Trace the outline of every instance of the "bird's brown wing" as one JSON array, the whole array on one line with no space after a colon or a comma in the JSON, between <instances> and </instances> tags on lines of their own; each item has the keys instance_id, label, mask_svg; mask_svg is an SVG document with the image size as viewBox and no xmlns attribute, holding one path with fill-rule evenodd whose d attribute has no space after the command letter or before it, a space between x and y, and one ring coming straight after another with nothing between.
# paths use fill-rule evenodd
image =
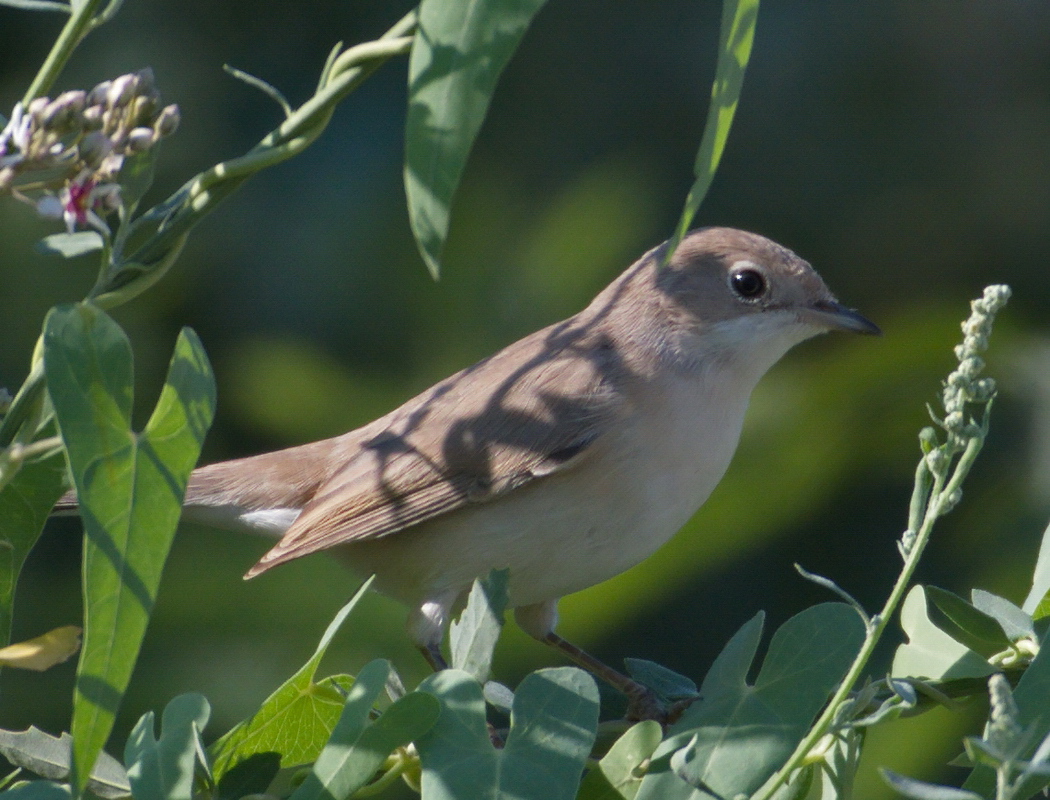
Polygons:
<instances>
[{"instance_id":1,"label":"bird's brown wing","mask_svg":"<svg viewBox=\"0 0 1050 800\"><path fill-rule=\"evenodd\" d=\"M566 468L579 460L625 410L624 369L611 345L550 347L552 328L523 339L500 354L451 377L387 416L357 432L346 464L323 483L282 538L247 575L252 576L280 563L340 544L388 536L423 521L467 505L489 501L541 477Z\"/></svg>"}]
</instances>

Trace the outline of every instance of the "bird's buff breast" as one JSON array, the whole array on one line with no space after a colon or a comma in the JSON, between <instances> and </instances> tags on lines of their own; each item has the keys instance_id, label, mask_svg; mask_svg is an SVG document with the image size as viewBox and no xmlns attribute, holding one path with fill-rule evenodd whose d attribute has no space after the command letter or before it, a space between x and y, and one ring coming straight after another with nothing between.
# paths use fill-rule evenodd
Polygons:
<instances>
[{"instance_id":1,"label":"bird's buff breast","mask_svg":"<svg viewBox=\"0 0 1050 800\"><path fill-rule=\"evenodd\" d=\"M602 437L577 465L533 482L491 502L474 505L380 539L347 544L332 552L360 574L375 574L379 590L413 605L438 596L465 593L474 579L496 568L510 568L510 605L519 606L543 602L592 586L616 575L644 560L676 533L708 497L725 472L738 441L747 395L732 402L697 385L697 380L681 380L650 401L662 407L633 412Z\"/></svg>"}]
</instances>

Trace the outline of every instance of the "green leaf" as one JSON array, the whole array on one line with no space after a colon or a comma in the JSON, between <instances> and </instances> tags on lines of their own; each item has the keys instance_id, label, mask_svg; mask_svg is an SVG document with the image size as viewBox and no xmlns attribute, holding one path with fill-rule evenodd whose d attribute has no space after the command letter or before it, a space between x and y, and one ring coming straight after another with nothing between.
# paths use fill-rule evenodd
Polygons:
<instances>
[{"instance_id":1,"label":"green leaf","mask_svg":"<svg viewBox=\"0 0 1050 800\"><path fill-rule=\"evenodd\" d=\"M916 585L909 592L901 608L900 617L902 627L908 641L897 649L891 671L893 677L910 677L928 680L947 680L984 677L994 672L993 667L982 657L944 632L933 623L928 616L926 594L922 585Z\"/></svg>"},{"instance_id":2,"label":"green leaf","mask_svg":"<svg viewBox=\"0 0 1050 800\"><path fill-rule=\"evenodd\" d=\"M46 255L59 255L66 258L72 258L102 249L104 245L101 235L95 231L82 231L73 233L61 233L49 235L38 242L34 248L39 252Z\"/></svg>"},{"instance_id":3,"label":"green leaf","mask_svg":"<svg viewBox=\"0 0 1050 800\"><path fill-rule=\"evenodd\" d=\"M509 715L512 709L514 697L513 691L506 686L500 683L490 680L485 682L483 689L483 695L485 700L489 705L503 713Z\"/></svg>"},{"instance_id":4,"label":"green leaf","mask_svg":"<svg viewBox=\"0 0 1050 800\"><path fill-rule=\"evenodd\" d=\"M698 692L696 685L692 680L654 662L642 659L626 658L625 663L629 675L633 678L658 694L665 699L671 701L696 697Z\"/></svg>"},{"instance_id":5,"label":"green leaf","mask_svg":"<svg viewBox=\"0 0 1050 800\"><path fill-rule=\"evenodd\" d=\"M982 796L970 791L928 783L904 776L887 769L880 769L880 773L888 785L903 796L915 800L983 800Z\"/></svg>"},{"instance_id":6,"label":"green leaf","mask_svg":"<svg viewBox=\"0 0 1050 800\"><path fill-rule=\"evenodd\" d=\"M1029 759L1040 743L1050 732L1050 648L1043 647L1022 675L1012 693L1019 712L1018 724L1030 737L1030 744L1023 756ZM966 789L971 790L985 796L993 796L995 789L995 772L986 766L977 766L962 786ZM1019 797L1032 795L1018 793Z\"/></svg>"},{"instance_id":7,"label":"green leaf","mask_svg":"<svg viewBox=\"0 0 1050 800\"><path fill-rule=\"evenodd\" d=\"M334 635L370 587L373 579L368 579L337 614L326 630L313 656L289 679L270 696L250 718L238 724L209 748L215 780L220 782L220 791L227 796L222 783L223 777L239 764L256 756L256 762L269 760L264 754L277 754L281 768L301 765L315 761L333 731L345 704L345 690L351 689L352 679L347 676L337 676L314 683L316 671Z\"/></svg>"},{"instance_id":8,"label":"green leaf","mask_svg":"<svg viewBox=\"0 0 1050 800\"><path fill-rule=\"evenodd\" d=\"M163 712L161 737L159 741L154 736L154 715L152 711L143 715L133 729L126 744L124 756L133 793L136 798L163 798L167 800L188 800L192 797L195 772L203 750L200 735L210 716L210 705L202 695L192 693L178 696L168 703Z\"/></svg>"},{"instance_id":9,"label":"green leaf","mask_svg":"<svg viewBox=\"0 0 1050 800\"><path fill-rule=\"evenodd\" d=\"M39 537L50 512L63 491L65 483L65 456L59 451L45 458L23 464L15 476L0 492L0 648L9 643L15 591L19 574L29 552Z\"/></svg>"},{"instance_id":10,"label":"green leaf","mask_svg":"<svg viewBox=\"0 0 1050 800\"><path fill-rule=\"evenodd\" d=\"M597 687L590 675L572 667L539 670L525 677L515 693L510 732L503 750L496 750L491 743L485 717L485 706L480 684L470 675L458 670L444 670L424 680L419 689L434 695L441 702L441 714L436 724L416 742L422 764L422 795L430 800L475 800L479 798L513 797L517 800L571 800L575 797L581 774L595 739L599 706Z\"/></svg>"},{"instance_id":11,"label":"green leaf","mask_svg":"<svg viewBox=\"0 0 1050 800\"><path fill-rule=\"evenodd\" d=\"M841 603L826 603L811 607L788 620L774 635L754 685L746 683L761 636L764 615L760 613L742 627L718 656L701 687L702 701L692 705L654 754L653 763L640 789L637 799L706 797L705 792L727 797L753 793L780 767L801 740L824 703L846 673L864 640L864 625L851 606Z\"/></svg>"},{"instance_id":12,"label":"green leaf","mask_svg":"<svg viewBox=\"0 0 1050 800\"><path fill-rule=\"evenodd\" d=\"M23 10L40 11L55 11L68 14L70 13L70 7L67 3L58 2L54 0L0 0L0 5L18 8ZM3 120L5 125L7 120Z\"/></svg>"},{"instance_id":13,"label":"green leaf","mask_svg":"<svg viewBox=\"0 0 1050 800\"><path fill-rule=\"evenodd\" d=\"M158 151L158 146L152 146L145 151L125 158L121 167L117 180L121 187L120 199L123 206L125 215L130 215L134 210L153 182L155 164Z\"/></svg>"},{"instance_id":14,"label":"green leaf","mask_svg":"<svg viewBox=\"0 0 1050 800\"><path fill-rule=\"evenodd\" d=\"M434 697L422 692L413 692L396 701L373 723L369 724L369 716L392 671L389 661L377 660L365 666L357 676L340 717L328 742L318 757L309 776L292 795L290 800L343 800L368 783L390 753L420 737L434 725L440 713L440 705Z\"/></svg>"},{"instance_id":15,"label":"green leaf","mask_svg":"<svg viewBox=\"0 0 1050 800\"><path fill-rule=\"evenodd\" d=\"M507 601L509 569L494 570L483 580L475 579L466 606L458 619L451 624L449 635L452 666L469 673L483 684L489 678L493 653L502 629Z\"/></svg>"},{"instance_id":16,"label":"green leaf","mask_svg":"<svg viewBox=\"0 0 1050 800\"><path fill-rule=\"evenodd\" d=\"M1008 638L1012 641L1035 635L1032 617L1013 603L1006 599L986 591L974 588L971 592L971 600L974 607L997 620Z\"/></svg>"},{"instance_id":17,"label":"green leaf","mask_svg":"<svg viewBox=\"0 0 1050 800\"><path fill-rule=\"evenodd\" d=\"M0 793L1 800L69 800L72 796L71 787L67 784L60 784L49 781L32 781Z\"/></svg>"},{"instance_id":18,"label":"green leaf","mask_svg":"<svg viewBox=\"0 0 1050 800\"><path fill-rule=\"evenodd\" d=\"M633 800L641 784L641 767L652 755L661 742L663 733L660 725L654 721L648 720L637 723L626 731L613 745L595 768L591 769L583 780L576 800Z\"/></svg>"},{"instance_id":19,"label":"green leaf","mask_svg":"<svg viewBox=\"0 0 1050 800\"><path fill-rule=\"evenodd\" d=\"M861 760L864 731L854 728L842 731L837 734L832 745L826 752L819 771L820 789L818 797L824 800L834 800L853 796L853 788L857 771Z\"/></svg>"},{"instance_id":20,"label":"green leaf","mask_svg":"<svg viewBox=\"0 0 1050 800\"><path fill-rule=\"evenodd\" d=\"M72 739L67 732L56 738L34 727L22 732L0 730L0 754L16 767L20 767L44 778L57 781L68 779L70 768ZM102 751L87 786L91 793L106 800L130 795L131 789L126 772L120 762Z\"/></svg>"},{"instance_id":21,"label":"green leaf","mask_svg":"<svg viewBox=\"0 0 1050 800\"><path fill-rule=\"evenodd\" d=\"M1050 524L1044 531L1034 572L1031 590L1021 608L1037 620L1050 615L1050 603L1045 601L1050 593Z\"/></svg>"},{"instance_id":22,"label":"green leaf","mask_svg":"<svg viewBox=\"0 0 1050 800\"><path fill-rule=\"evenodd\" d=\"M499 76L545 0L421 0L418 12L418 23L409 60L408 101L404 179L411 226L424 261L435 278L440 271L440 259L449 228L450 206L474 141L484 119Z\"/></svg>"},{"instance_id":23,"label":"green leaf","mask_svg":"<svg viewBox=\"0 0 1050 800\"><path fill-rule=\"evenodd\" d=\"M138 435L129 428L132 399L132 358L130 344L120 327L100 309L86 304L56 308L49 312L44 325L44 362L48 388L76 487L85 531L84 562L85 628L74 699L72 734L74 740L72 782L75 788L82 789L111 730L114 717L130 678L159 586L161 574L178 523L184 491L215 410L215 388L211 370L199 339L188 329L182 330L175 347L165 386L144 431Z\"/></svg>"},{"instance_id":24,"label":"green leaf","mask_svg":"<svg viewBox=\"0 0 1050 800\"><path fill-rule=\"evenodd\" d=\"M985 658L988 658L1011 647L1011 642L996 619L979 610L954 593L935 586L926 586L927 613L935 625L954 639Z\"/></svg>"},{"instance_id":25,"label":"green leaf","mask_svg":"<svg viewBox=\"0 0 1050 800\"><path fill-rule=\"evenodd\" d=\"M693 219L711 185L726 144L740 96L745 73L752 50L759 9L759 0L723 0L719 53L706 124L694 167L696 179L688 194L683 211L667 252L669 258L689 228Z\"/></svg>"}]
</instances>

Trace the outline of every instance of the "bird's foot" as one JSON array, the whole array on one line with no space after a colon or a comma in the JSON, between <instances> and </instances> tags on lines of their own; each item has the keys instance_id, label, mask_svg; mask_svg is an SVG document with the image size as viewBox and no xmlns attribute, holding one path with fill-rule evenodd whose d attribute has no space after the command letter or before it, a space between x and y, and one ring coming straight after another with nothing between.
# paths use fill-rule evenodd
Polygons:
<instances>
[{"instance_id":1,"label":"bird's foot","mask_svg":"<svg viewBox=\"0 0 1050 800\"><path fill-rule=\"evenodd\" d=\"M636 683L635 687L631 687L627 692L628 704L625 717L628 721L634 722L648 720L653 720L659 723L665 730L679 720L685 711L699 697L692 697L675 701L667 701L655 692L641 684Z\"/></svg>"},{"instance_id":2,"label":"bird's foot","mask_svg":"<svg viewBox=\"0 0 1050 800\"><path fill-rule=\"evenodd\" d=\"M418 649L434 671L439 672L448 668L448 664L445 660L440 648L439 644L435 643L424 645L420 645Z\"/></svg>"}]
</instances>

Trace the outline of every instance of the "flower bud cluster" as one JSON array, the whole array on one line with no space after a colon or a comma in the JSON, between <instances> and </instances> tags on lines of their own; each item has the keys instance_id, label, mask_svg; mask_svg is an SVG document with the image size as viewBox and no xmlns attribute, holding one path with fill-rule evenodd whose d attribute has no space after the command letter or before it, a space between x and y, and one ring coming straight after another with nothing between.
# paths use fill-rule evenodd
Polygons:
<instances>
[{"instance_id":1,"label":"flower bud cluster","mask_svg":"<svg viewBox=\"0 0 1050 800\"><path fill-rule=\"evenodd\" d=\"M967 403L987 403L994 395L997 388L993 379L980 377L985 365L980 355L986 350L995 315L1008 302L1011 292L1010 287L1003 285L993 285L985 288L983 296L971 302L971 315L962 325L964 340L954 351L960 365L946 379L942 395L945 414L943 425L954 442L961 445L968 439L981 435L980 426L966 419L965 408Z\"/></svg>"},{"instance_id":2,"label":"flower bud cluster","mask_svg":"<svg viewBox=\"0 0 1050 800\"><path fill-rule=\"evenodd\" d=\"M995 673L989 679L988 685L990 706L990 714L986 737L990 742L1005 751L1013 749L1013 745L1023 732L1019 720L1020 714L1007 679L1000 673Z\"/></svg>"},{"instance_id":3,"label":"flower bud cluster","mask_svg":"<svg viewBox=\"0 0 1050 800\"><path fill-rule=\"evenodd\" d=\"M179 109L174 105L162 107L150 68L100 83L90 91L67 91L53 100L41 96L25 106L16 104L12 117L0 133L0 190L35 206L43 216L63 216L70 230L82 224L109 231L100 216L115 210L120 206L119 174L127 158L147 152L161 139L173 133L179 124Z\"/></svg>"}]
</instances>

